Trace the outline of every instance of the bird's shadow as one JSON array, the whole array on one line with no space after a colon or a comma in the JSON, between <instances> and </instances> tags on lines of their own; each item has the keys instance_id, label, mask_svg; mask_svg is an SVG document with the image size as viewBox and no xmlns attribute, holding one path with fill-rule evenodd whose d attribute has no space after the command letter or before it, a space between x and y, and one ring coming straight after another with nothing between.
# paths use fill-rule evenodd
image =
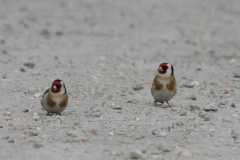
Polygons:
<instances>
[{"instance_id":1,"label":"bird's shadow","mask_svg":"<svg viewBox=\"0 0 240 160\"><path fill-rule=\"evenodd\" d=\"M49 113L49 114L46 112L40 112L42 113L37 113L41 116L49 116L47 117L58 116L56 115L61 116L67 116L71 114L68 112L62 112L61 115L54 113Z\"/></svg>"},{"instance_id":2,"label":"bird's shadow","mask_svg":"<svg viewBox=\"0 0 240 160\"><path fill-rule=\"evenodd\" d=\"M170 108L167 103L163 102L164 103L157 103L157 104L156 106L154 101L153 105L154 107L165 108Z\"/></svg>"}]
</instances>

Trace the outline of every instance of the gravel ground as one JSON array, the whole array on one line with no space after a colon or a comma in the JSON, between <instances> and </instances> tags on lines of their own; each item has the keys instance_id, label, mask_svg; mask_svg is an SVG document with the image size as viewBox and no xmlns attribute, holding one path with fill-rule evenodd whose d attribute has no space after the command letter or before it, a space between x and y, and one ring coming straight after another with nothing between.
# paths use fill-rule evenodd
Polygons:
<instances>
[{"instance_id":1,"label":"gravel ground","mask_svg":"<svg viewBox=\"0 0 240 160\"><path fill-rule=\"evenodd\" d=\"M151 159L226 159L230 160L239 159L240 153L239 126L240 98L240 80L232 73L240 67L240 29L240 0L214 0L210 1L196 0L184 0L180 1L168 0L157 1L149 0L123 0L119 1L107 0L68 0L40 0L0 0L0 93L1 97L0 104L0 146L1 150L0 159L6 160L39 159L57 160L62 159L83 159L87 160L126 159L134 158ZM162 62L168 62L174 66L178 89L178 93L170 102L172 108L167 107L166 102L155 107L153 101L150 90L158 65ZM41 109L40 101L42 93L51 86L52 81L58 78L62 79L65 83L70 97L68 106L61 116L46 116L46 112ZM132 87L139 84L143 86L142 90L135 91Z\"/></svg>"}]
</instances>

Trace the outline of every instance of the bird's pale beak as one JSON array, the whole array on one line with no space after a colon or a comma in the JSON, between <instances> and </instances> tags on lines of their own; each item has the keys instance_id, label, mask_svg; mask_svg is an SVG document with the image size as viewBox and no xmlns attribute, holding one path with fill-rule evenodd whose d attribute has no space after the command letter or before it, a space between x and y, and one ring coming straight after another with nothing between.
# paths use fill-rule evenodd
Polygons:
<instances>
[{"instance_id":1,"label":"bird's pale beak","mask_svg":"<svg viewBox=\"0 0 240 160\"><path fill-rule=\"evenodd\" d=\"M53 87L54 92L55 91L57 91L57 88L55 84Z\"/></svg>"},{"instance_id":2,"label":"bird's pale beak","mask_svg":"<svg viewBox=\"0 0 240 160\"><path fill-rule=\"evenodd\" d=\"M156 70L159 72L163 72L163 68L161 67L160 67Z\"/></svg>"}]
</instances>

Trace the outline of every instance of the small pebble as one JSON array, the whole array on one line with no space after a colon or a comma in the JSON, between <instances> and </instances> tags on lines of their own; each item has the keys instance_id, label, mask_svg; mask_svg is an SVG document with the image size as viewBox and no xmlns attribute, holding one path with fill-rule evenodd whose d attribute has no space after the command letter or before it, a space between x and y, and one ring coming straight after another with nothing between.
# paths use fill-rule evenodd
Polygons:
<instances>
[{"instance_id":1,"label":"small pebble","mask_svg":"<svg viewBox=\"0 0 240 160\"><path fill-rule=\"evenodd\" d=\"M178 151L176 151L177 155L182 156L187 158L191 158L192 156L192 154L189 150L180 148L180 150L178 146L176 150Z\"/></svg>"},{"instance_id":2,"label":"small pebble","mask_svg":"<svg viewBox=\"0 0 240 160\"><path fill-rule=\"evenodd\" d=\"M219 108L225 108L225 105L218 105Z\"/></svg>"},{"instance_id":3,"label":"small pebble","mask_svg":"<svg viewBox=\"0 0 240 160\"><path fill-rule=\"evenodd\" d=\"M96 133L97 130L96 129L92 129L88 132L92 133Z\"/></svg>"},{"instance_id":4,"label":"small pebble","mask_svg":"<svg viewBox=\"0 0 240 160\"><path fill-rule=\"evenodd\" d=\"M122 108L122 107L118 105L114 105L112 106L111 104L111 107L115 110L121 110Z\"/></svg>"},{"instance_id":5,"label":"small pebble","mask_svg":"<svg viewBox=\"0 0 240 160\"><path fill-rule=\"evenodd\" d=\"M142 84L138 84L134 86L132 86L133 90L137 91L138 90L142 90L144 87L143 88Z\"/></svg>"},{"instance_id":6,"label":"small pebble","mask_svg":"<svg viewBox=\"0 0 240 160\"><path fill-rule=\"evenodd\" d=\"M50 37L50 33L47 29L43 29L40 34L44 36L45 38L49 38Z\"/></svg>"},{"instance_id":7,"label":"small pebble","mask_svg":"<svg viewBox=\"0 0 240 160\"><path fill-rule=\"evenodd\" d=\"M140 118L136 118L136 121L140 121L141 119Z\"/></svg>"},{"instance_id":8,"label":"small pebble","mask_svg":"<svg viewBox=\"0 0 240 160\"><path fill-rule=\"evenodd\" d=\"M218 107L214 106L212 106L208 105L208 106L203 107L203 110L208 111L218 111Z\"/></svg>"},{"instance_id":9,"label":"small pebble","mask_svg":"<svg viewBox=\"0 0 240 160\"><path fill-rule=\"evenodd\" d=\"M174 111L181 111L181 108L179 107L171 107L171 110Z\"/></svg>"},{"instance_id":10,"label":"small pebble","mask_svg":"<svg viewBox=\"0 0 240 160\"><path fill-rule=\"evenodd\" d=\"M35 143L33 147L37 149L43 147L43 146L44 145L40 144Z\"/></svg>"},{"instance_id":11,"label":"small pebble","mask_svg":"<svg viewBox=\"0 0 240 160\"><path fill-rule=\"evenodd\" d=\"M14 143L14 140L8 140L9 143Z\"/></svg>"},{"instance_id":12,"label":"small pebble","mask_svg":"<svg viewBox=\"0 0 240 160\"><path fill-rule=\"evenodd\" d=\"M29 88L28 90L28 94L34 94L37 90L33 88Z\"/></svg>"},{"instance_id":13,"label":"small pebble","mask_svg":"<svg viewBox=\"0 0 240 160\"><path fill-rule=\"evenodd\" d=\"M28 109L24 109L24 110L22 111L26 113L30 111Z\"/></svg>"},{"instance_id":14,"label":"small pebble","mask_svg":"<svg viewBox=\"0 0 240 160\"><path fill-rule=\"evenodd\" d=\"M57 36L59 36L63 35L63 32L61 31L56 31L55 34Z\"/></svg>"},{"instance_id":15,"label":"small pebble","mask_svg":"<svg viewBox=\"0 0 240 160\"><path fill-rule=\"evenodd\" d=\"M38 98L43 94L39 93L35 93L33 96L33 97Z\"/></svg>"},{"instance_id":16,"label":"small pebble","mask_svg":"<svg viewBox=\"0 0 240 160\"><path fill-rule=\"evenodd\" d=\"M115 103L113 103L109 106L113 108L114 106L115 108Z\"/></svg>"},{"instance_id":17,"label":"small pebble","mask_svg":"<svg viewBox=\"0 0 240 160\"><path fill-rule=\"evenodd\" d=\"M240 77L240 68L238 69L236 69L233 73L235 77Z\"/></svg>"},{"instance_id":18,"label":"small pebble","mask_svg":"<svg viewBox=\"0 0 240 160\"><path fill-rule=\"evenodd\" d=\"M208 117L204 115L200 116L205 120L203 121L210 121L210 117Z\"/></svg>"},{"instance_id":19,"label":"small pebble","mask_svg":"<svg viewBox=\"0 0 240 160\"><path fill-rule=\"evenodd\" d=\"M234 130L232 130L231 133L231 137L236 140L238 137L238 133Z\"/></svg>"},{"instance_id":20,"label":"small pebble","mask_svg":"<svg viewBox=\"0 0 240 160\"><path fill-rule=\"evenodd\" d=\"M186 131L193 131L194 129L194 127L186 127Z\"/></svg>"},{"instance_id":21,"label":"small pebble","mask_svg":"<svg viewBox=\"0 0 240 160\"><path fill-rule=\"evenodd\" d=\"M238 117L238 114L232 114L233 117Z\"/></svg>"},{"instance_id":22,"label":"small pebble","mask_svg":"<svg viewBox=\"0 0 240 160\"><path fill-rule=\"evenodd\" d=\"M196 96L195 95L191 95L189 98L189 99L194 100L196 100Z\"/></svg>"},{"instance_id":23,"label":"small pebble","mask_svg":"<svg viewBox=\"0 0 240 160\"><path fill-rule=\"evenodd\" d=\"M180 86L182 87L180 88L185 88L183 87L188 88L193 88L195 86L191 84L184 84Z\"/></svg>"},{"instance_id":24,"label":"small pebble","mask_svg":"<svg viewBox=\"0 0 240 160\"><path fill-rule=\"evenodd\" d=\"M33 116L33 118L36 122L40 117L38 116Z\"/></svg>"},{"instance_id":25,"label":"small pebble","mask_svg":"<svg viewBox=\"0 0 240 160\"><path fill-rule=\"evenodd\" d=\"M240 81L240 78L232 78L233 81Z\"/></svg>"},{"instance_id":26,"label":"small pebble","mask_svg":"<svg viewBox=\"0 0 240 160\"><path fill-rule=\"evenodd\" d=\"M36 131L29 131L29 136L37 136L38 134L38 132Z\"/></svg>"},{"instance_id":27,"label":"small pebble","mask_svg":"<svg viewBox=\"0 0 240 160\"><path fill-rule=\"evenodd\" d=\"M7 50L3 50L2 53L7 54L8 53Z\"/></svg>"},{"instance_id":28,"label":"small pebble","mask_svg":"<svg viewBox=\"0 0 240 160\"><path fill-rule=\"evenodd\" d=\"M8 123L8 126L13 126L15 124L11 123Z\"/></svg>"},{"instance_id":29,"label":"small pebble","mask_svg":"<svg viewBox=\"0 0 240 160\"><path fill-rule=\"evenodd\" d=\"M198 86L199 84L199 82L197 81L192 81L191 84L193 86Z\"/></svg>"},{"instance_id":30,"label":"small pebble","mask_svg":"<svg viewBox=\"0 0 240 160\"><path fill-rule=\"evenodd\" d=\"M236 108L235 103L233 103L232 102L231 107Z\"/></svg>"},{"instance_id":31,"label":"small pebble","mask_svg":"<svg viewBox=\"0 0 240 160\"><path fill-rule=\"evenodd\" d=\"M101 113L97 112L94 114L94 117L101 117L103 115Z\"/></svg>"},{"instance_id":32,"label":"small pebble","mask_svg":"<svg viewBox=\"0 0 240 160\"><path fill-rule=\"evenodd\" d=\"M109 135L112 136L115 134L113 132L109 132Z\"/></svg>"},{"instance_id":33,"label":"small pebble","mask_svg":"<svg viewBox=\"0 0 240 160\"><path fill-rule=\"evenodd\" d=\"M12 117L11 116L7 116L6 119L7 120L12 120Z\"/></svg>"},{"instance_id":34,"label":"small pebble","mask_svg":"<svg viewBox=\"0 0 240 160\"><path fill-rule=\"evenodd\" d=\"M119 156L123 154L120 152L112 151L108 154L110 155Z\"/></svg>"},{"instance_id":35,"label":"small pebble","mask_svg":"<svg viewBox=\"0 0 240 160\"><path fill-rule=\"evenodd\" d=\"M34 68L35 64L34 62L27 62L23 64L25 66L29 68Z\"/></svg>"},{"instance_id":36,"label":"small pebble","mask_svg":"<svg viewBox=\"0 0 240 160\"><path fill-rule=\"evenodd\" d=\"M146 153L148 151L146 149L142 149L141 151L142 153Z\"/></svg>"},{"instance_id":37,"label":"small pebble","mask_svg":"<svg viewBox=\"0 0 240 160\"><path fill-rule=\"evenodd\" d=\"M4 44L5 43L5 39L0 39L0 43Z\"/></svg>"},{"instance_id":38,"label":"small pebble","mask_svg":"<svg viewBox=\"0 0 240 160\"><path fill-rule=\"evenodd\" d=\"M38 113L34 112L33 117L35 120L39 119L40 117L39 118Z\"/></svg>"},{"instance_id":39,"label":"small pebble","mask_svg":"<svg viewBox=\"0 0 240 160\"><path fill-rule=\"evenodd\" d=\"M162 137L166 137L167 135L167 133L165 132L160 132L159 136Z\"/></svg>"},{"instance_id":40,"label":"small pebble","mask_svg":"<svg viewBox=\"0 0 240 160\"><path fill-rule=\"evenodd\" d=\"M153 130L152 133L154 135L158 134L157 133L157 130Z\"/></svg>"},{"instance_id":41,"label":"small pebble","mask_svg":"<svg viewBox=\"0 0 240 160\"><path fill-rule=\"evenodd\" d=\"M200 107L195 105L191 105L189 106L191 111L196 110L200 110Z\"/></svg>"},{"instance_id":42,"label":"small pebble","mask_svg":"<svg viewBox=\"0 0 240 160\"><path fill-rule=\"evenodd\" d=\"M176 123L178 125L184 125L183 121L179 120L177 120Z\"/></svg>"},{"instance_id":43,"label":"small pebble","mask_svg":"<svg viewBox=\"0 0 240 160\"><path fill-rule=\"evenodd\" d=\"M22 72L25 72L26 70L26 66L25 68L24 66L20 68L21 73Z\"/></svg>"},{"instance_id":44,"label":"small pebble","mask_svg":"<svg viewBox=\"0 0 240 160\"><path fill-rule=\"evenodd\" d=\"M73 133L75 132L69 131L66 133L68 136L75 137L77 137L77 134Z\"/></svg>"},{"instance_id":45,"label":"small pebble","mask_svg":"<svg viewBox=\"0 0 240 160\"><path fill-rule=\"evenodd\" d=\"M156 147L160 150L161 150L165 152L170 152L170 148L169 147L166 143L162 142L157 146L159 147Z\"/></svg>"},{"instance_id":46,"label":"small pebble","mask_svg":"<svg viewBox=\"0 0 240 160\"><path fill-rule=\"evenodd\" d=\"M228 117L226 118L222 118L222 122L230 122L229 118Z\"/></svg>"},{"instance_id":47,"label":"small pebble","mask_svg":"<svg viewBox=\"0 0 240 160\"><path fill-rule=\"evenodd\" d=\"M161 132L158 130L154 130L153 129L152 134L160 137L166 137L167 135L167 133L165 132Z\"/></svg>"},{"instance_id":48,"label":"small pebble","mask_svg":"<svg viewBox=\"0 0 240 160\"><path fill-rule=\"evenodd\" d=\"M220 105L226 105L228 103L225 101L220 101Z\"/></svg>"},{"instance_id":49,"label":"small pebble","mask_svg":"<svg viewBox=\"0 0 240 160\"><path fill-rule=\"evenodd\" d=\"M135 151L130 153L129 156L130 159L141 159L142 157L142 152L139 150L135 150Z\"/></svg>"},{"instance_id":50,"label":"small pebble","mask_svg":"<svg viewBox=\"0 0 240 160\"><path fill-rule=\"evenodd\" d=\"M11 112L6 111L5 113L4 111L4 115L7 116L11 116Z\"/></svg>"},{"instance_id":51,"label":"small pebble","mask_svg":"<svg viewBox=\"0 0 240 160\"><path fill-rule=\"evenodd\" d=\"M182 112L181 111L180 116L184 116L187 115L187 112Z\"/></svg>"}]
</instances>

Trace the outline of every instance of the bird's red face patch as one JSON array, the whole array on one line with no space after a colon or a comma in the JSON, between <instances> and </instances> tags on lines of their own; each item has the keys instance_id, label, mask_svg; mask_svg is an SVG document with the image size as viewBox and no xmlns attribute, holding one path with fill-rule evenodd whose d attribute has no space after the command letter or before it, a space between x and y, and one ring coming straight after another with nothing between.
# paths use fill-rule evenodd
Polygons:
<instances>
[{"instance_id":1,"label":"bird's red face patch","mask_svg":"<svg viewBox=\"0 0 240 160\"><path fill-rule=\"evenodd\" d=\"M51 92L52 91L54 93L59 93L61 90L62 83L58 82L59 81L54 81L52 84Z\"/></svg>"},{"instance_id":2,"label":"bird's red face patch","mask_svg":"<svg viewBox=\"0 0 240 160\"><path fill-rule=\"evenodd\" d=\"M159 65L158 72L161 74L165 74L167 72L168 66L166 63L163 63Z\"/></svg>"}]
</instances>

